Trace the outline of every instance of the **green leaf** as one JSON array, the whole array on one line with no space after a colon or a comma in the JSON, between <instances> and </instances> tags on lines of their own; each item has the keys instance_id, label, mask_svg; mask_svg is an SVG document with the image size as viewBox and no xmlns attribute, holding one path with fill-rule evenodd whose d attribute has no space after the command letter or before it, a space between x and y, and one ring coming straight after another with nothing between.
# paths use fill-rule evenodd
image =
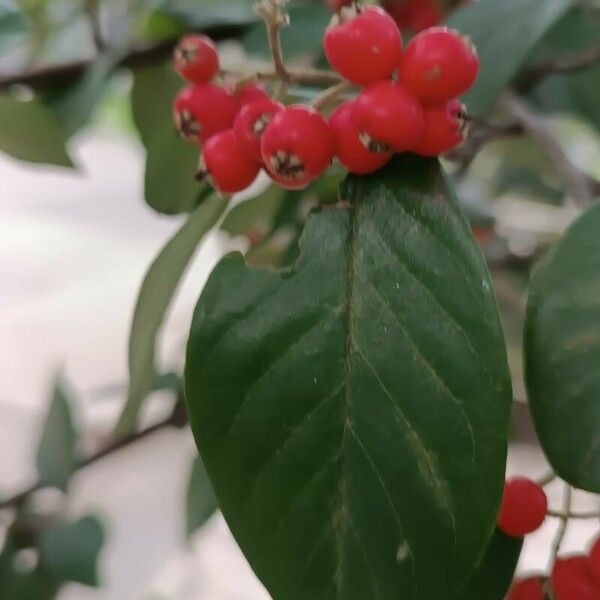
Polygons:
<instances>
[{"instance_id":1,"label":"green leaf","mask_svg":"<svg viewBox=\"0 0 600 600\"><path fill-rule=\"evenodd\" d=\"M185 270L201 240L219 220L227 206L229 200L216 196L208 198L190 215L188 219L161 251L148 270L141 287L134 312L129 339L129 367L130 381L126 405L117 426L117 433L122 434L129 433L134 427L138 412L145 397L152 387L155 377L155 353L157 337L165 315Z\"/></svg>"},{"instance_id":2,"label":"green leaf","mask_svg":"<svg viewBox=\"0 0 600 600\"><path fill-rule=\"evenodd\" d=\"M56 595L56 585L54 581L49 581L46 575L39 567L32 570L24 571L18 568L18 550L9 537L5 542L0 554L0 582L2 594L2 600L53 600Z\"/></svg>"},{"instance_id":3,"label":"green leaf","mask_svg":"<svg viewBox=\"0 0 600 600\"><path fill-rule=\"evenodd\" d=\"M189 340L185 378L186 397L193 432L226 520L255 572L276 600L366 600L425 600L455 597L467 583L491 538L503 485L511 391L502 331L487 268L437 161L406 155L394 159L385 169L369 177L349 177L341 191L342 202L313 214L306 223L297 264L280 271L248 268L238 253L224 258L212 273L196 308Z\"/></svg>"},{"instance_id":4,"label":"green leaf","mask_svg":"<svg viewBox=\"0 0 600 600\"><path fill-rule=\"evenodd\" d=\"M600 128L600 68L600 64L574 73L554 75L546 78L532 91L532 98L539 107L550 112L570 112L583 117L596 127ZM536 53L536 61L565 56L575 56L598 44L600 23L600 19L581 10L573 10L561 19L541 42Z\"/></svg>"},{"instance_id":5,"label":"green leaf","mask_svg":"<svg viewBox=\"0 0 600 600\"><path fill-rule=\"evenodd\" d=\"M104 543L104 531L100 522L92 516L87 516L76 521L59 523L50 527L43 532L40 539L40 553L44 564L59 581L75 582L94 587L98 586L97 562L100 551Z\"/></svg>"},{"instance_id":6,"label":"green leaf","mask_svg":"<svg viewBox=\"0 0 600 600\"><path fill-rule=\"evenodd\" d=\"M132 107L134 120L147 153L145 175L145 200L153 209L166 214L177 214L191 211L198 205L199 197L209 189L206 184L200 185L194 179L199 156L198 148L181 140L176 134L172 118L172 102L179 89L183 88L183 83L174 72L170 64L162 64L143 68L135 71L132 95Z\"/></svg>"},{"instance_id":7,"label":"green leaf","mask_svg":"<svg viewBox=\"0 0 600 600\"><path fill-rule=\"evenodd\" d=\"M172 0L158 11L177 19L188 29L193 28L199 28L206 29L211 27L245 25L249 24L257 20L257 15L252 11L253 0L228 0L224 2L220 0Z\"/></svg>"},{"instance_id":8,"label":"green leaf","mask_svg":"<svg viewBox=\"0 0 600 600\"><path fill-rule=\"evenodd\" d=\"M202 460L200 456L197 456L193 464L187 494L187 522L186 527L187 535L190 536L203 525L214 514L218 507L216 498Z\"/></svg>"},{"instance_id":9,"label":"green leaf","mask_svg":"<svg viewBox=\"0 0 600 600\"><path fill-rule=\"evenodd\" d=\"M6 94L0 94L0 150L5 152L14 157L22 160L37 163L43 163L67 167L72 167L73 163L67 153L65 145L66 139L56 119L49 110L36 100L26 101L20 101Z\"/></svg>"},{"instance_id":10,"label":"green leaf","mask_svg":"<svg viewBox=\"0 0 600 600\"><path fill-rule=\"evenodd\" d=\"M482 114L491 108L500 93L511 81L520 70L534 46L548 30L566 11L572 4L571 0L480 0L457 12L449 19L448 25L469 36L477 48L481 63L481 71L476 84L464 98L472 114Z\"/></svg>"},{"instance_id":11,"label":"green leaf","mask_svg":"<svg viewBox=\"0 0 600 600\"><path fill-rule=\"evenodd\" d=\"M497 529L482 561L470 583L462 600L503 600L511 584L517 565L523 545L523 539L508 536Z\"/></svg>"},{"instance_id":12,"label":"green leaf","mask_svg":"<svg viewBox=\"0 0 600 600\"><path fill-rule=\"evenodd\" d=\"M586 211L569 229L561 241L545 258L534 272L530 286L525 332L525 375L532 415L540 441L551 465L562 478L577 488L600 493L600 381L598 369L600 356L600 204L596 204Z\"/></svg>"},{"instance_id":13,"label":"green leaf","mask_svg":"<svg viewBox=\"0 0 600 600\"><path fill-rule=\"evenodd\" d=\"M51 109L58 119L66 136L71 136L88 123L98 105L102 99L110 78L123 55L121 51L111 50L97 58L88 68L82 79L75 84L52 94L47 97L45 103Z\"/></svg>"},{"instance_id":14,"label":"green leaf","mask_svg":"<svg viewBox=\"0 0 600 600\"><path fill-rule=\"evenodd\" d=\"M77 434L71 414L70 399L64 383L58 377L55 382L49 411L44 424L40 441L38 446L36 462L40 480L45 485L52 486L65 490L76 465L77 457L76 452Z\"/></svg>"},{"instance_id":15,"label":"green leaf","mask_svg":"<svg viewBox=\"0 0 600 600\"><path fill-rule=\"evenodd\" d=\"M20 36L27 31L28 27L27 20L13 0L0 0L0 50L6 51L19 40Z\"/></svg>"}]
</instances>

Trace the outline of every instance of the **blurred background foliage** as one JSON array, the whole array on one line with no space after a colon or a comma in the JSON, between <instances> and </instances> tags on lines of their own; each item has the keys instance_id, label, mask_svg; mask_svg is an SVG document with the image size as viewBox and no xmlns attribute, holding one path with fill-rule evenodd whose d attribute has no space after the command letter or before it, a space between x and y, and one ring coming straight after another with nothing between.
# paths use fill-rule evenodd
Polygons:
<instances>
[{"instance_id":1,"label":"blurred background foliage","mask_svg":"<svg viewBox=\"0 0 600 600\"><path fill-rule=\"evenodd\" d=\"M93 455L83 454L82 432L72 414L73 400L66 384L59 377L49 397L49 408L37 455L38 482L30 489L0 500L0 507L11 511L0 559L0 596L5 600L40 600L55 598L65 581L99 586L96 564L105 538L101 517L90 515L73 522L65 518L62 499L74 471L166 426L185 427L180 376L176 373L156 374L153 354L160 325L187 264L208 228L219 221L218 200L193 180L198 151L177 139L171 119L171 101L182 84L169 66L170 55L177 38L187 31L205 31L222 46L226 73L250 73L270 61L264 28L253 13L251 0L0 0L0 150L19 160L78 169L69 152L72 139L88 128L111 127L138 137L146 152L145 199L149 209L168 215L189 214L189 219L151 265L135 313L152 316L132 323L130 363L132 379L118 437ZM596 179L600 173L600 63L597 59L600 41L600 7L595 0L482 0L455 10L457 2L442 2L451 25L474 38L482 60L482 78L465 100L474 117L470 142L446 161L475 234L490 264L505 324L517 401L525 399L521 370L521 340L526 288L532 263L559 238L582 209L581 200L571 193L552 155L520 121L515 122L502 96L509 87L530 109L546 116L542 123L583 179L588 178L591 197L599 195ZM297 255L297 241L308 212L317 205L337 202L337 186L343 175L337 168L302 192L285 191L265 184L256 186L253 196L235 204L218 226L245 247L249 262L260 265L288 265ZM325 65L320 41L330 15L323 1L290 0L291 26L281 34L286 60L303 65ZM188 535L201 526L217 507L200 459L191 466L186 517ZM170 390L175 406L167 418L144 431L136 428L137 413L149 390ZM309 98L319 90L295 86L288 89L289 100ZM34 497L39 493L54 494L41 511ZM587 53L591 57L585 65L567 67Z\"/></svg>"}]
</instances>

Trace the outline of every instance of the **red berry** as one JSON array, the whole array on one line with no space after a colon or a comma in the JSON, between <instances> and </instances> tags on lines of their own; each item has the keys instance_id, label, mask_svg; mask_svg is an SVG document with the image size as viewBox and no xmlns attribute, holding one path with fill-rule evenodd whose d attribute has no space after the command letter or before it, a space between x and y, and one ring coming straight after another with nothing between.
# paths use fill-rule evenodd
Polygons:
<instances>
[{"instance_id":1,"label":"red berry","mask_svg":"<svg viewBox=\"0 0 600 600\"><path fill-rule=\"evenodd\" d=\"M393 19L382 9L372 6L360 9L355 5L343 10L333 17L324 37L324 47L325 53L332 67L348 80L359 85L365 85L390 77L397 66L402 50L402 42L399 30Z\"/></svg>"},{"instance_id":2,"label":"red berry","mask_svg":"<svg viewBox=\"0 0 600 600\"><path fill-rule=\"evenodd\" d=\"M447 152L463 142L466 136L468 128L466 109L458 100L452 100L444 106L425 110L425 126L423 138L413 152L423 156L438 156Z\"/></svg>"},{"instance_id":3,"label":"red berry","mask_svg":"<svg viewBox=\"0 0 600 600\"><path fill-rule=\"evenodd\" d=\"M590 554L590 562L592 571L598 582L600 583L600 537L595 543L592 548Z\"/></svg>"},{"instance_id":4,"label":"red berry","mask_svg":"<svg viewBox=\"0 0 600 600\"><path fill-rule=\"evenodd\" d=\"M443 13L433 0L388 0L383 4L385 9L393 17L400 29L409 29L415 32L418 32L430 27L437 25L443 21Z\"/></svg>"},{"instance_id":5,"label":"red berry","mask_svg":"<svg viewBox=\"0 0 600 600\"><path fill-rule=\"evenodd\" d=\"M363 143L379 145L398 152L410 151L419 144L424 134L425 122L424 112L416 97L402 86L390 81L382 81L373 84L363 90L356 99L352 113L352 120L355 126L362 134L366 134L371 140L363 138Z\"/></svg>"},{"instance_id":6,"label":"red berry","mask_svg":"<svg viewBox=\"0 0 600 600\"><path fill-rule=\"evenodd\" d=\"M179 75L185 79L193 83L204 83L209 81L216 75L219 70L219 61L217 51L211 39L204 35L188 35L181 39L174 51L174 66Z\"/></svg>"},{"instance_id":7,"label":"red berry","mask_svg":"<svg viewBox=\"0 0 600 600\"><path fill-rule=\"evenodd\" d=\"M521 537L538 529L544 521L547 513L547 497L541 486L526 478L516 477L505 482L503 498L498 519L498 526L507 535L515 537Z\"/></svg>"},{"instance_id":8,"label":"red berry","mask_svg":"<svg viewBox=\"0 0 600 600\"><path fill-rule=\"evenodd\" d=\"M182 137L188 141L203 143L213 135L232 126L237 110L237 104L229 93L217 86L210 84L196 84L180 91L174 100L173 109L175 123L178 131Z\"/></svg>"},{"instance_id":9,"label":"red berry","mask_svg":"<svg viewBox=\"0 0 600 600\"><path fill-rule=\"evenodd\" d=\"M325 171L331 162L335 149L335 141L328 123L318 112L308 106L292 105L279 112L264 131L261 142L262 157L268 171L274 180L284 187L291 189L301 189Z\"/></svg>"},{"instance_id":10,"label":"red berry","mask_svg":"<svg viewBox=\"0 0 600 600\"><path fill-rule=\"evenodd\" d=\"M259 100L269 99L269 95L267 93L260 85L252 84L247 84L235 93L234 96L238 103L240 108L249 103Z\"/></svg>"},{"instance_id":11,"label":"red berry","mask_svg":"<svg viewBox=\"0 0 600 600\"><path fill-rule=\"evenodd\" d=\"M430 106L440 105L466 92L475 82L479 69L479 60L472 44L457 32L443 27L434 27L426 30L416 35L408 45L399 63L399 71L400 81L424 103Z\"/></svg>"},{"instance_id":12,"label":"red berry","mask_svg":"<svg viewBox=\"0 0 600 600\"><path fill-rule=\"evenodd\" d=\"M248 103L243 106L237 116L234 123L234 131L242 147L248 156L257 162L262 164L261 141L262 135L267 126L277 113L284 109L284 105L269 98L262 98Z\"/></svg>"},{"instance_id":13,"label":"red berry","mask_svg":"<svg viewBox=\"0 0 600 600\"><path fill-rule=\"evenodd\" d=\"M199 167L198 178L202 179L206 177L217 190L225 194L231 194L244 190L254 181L260 170L260 165L246 155L233 130L226 130L211 137L204 146Z\"/></svg>"},{"instance_id":14,"label":"red berry","mask_svg":"<svg viewBox=\"0 0 600 600\"><path fill-rule=\"evenodd\" d=\"M551 580L555 595L557 600L600 600L600 585L593 576L589 558L585 556L576 556L563 559L558 559L555 564L552 573Z\"/></svg>"},{"instance_id":15,"label":"red berry","mask_svg":"<svg viewBox=\"0 0 600 600\"><path fill-rule=\"evenodd\" d=\"M391 152L385 152L369 151L360 140L359 132L353 124L351 116L354 105L354 101L347 101L336 108L329 118L329 123L335 138L336 154L338 159L350 172L358 174L366 174L377 170L387 163L391 156Z\"/></svg>"},{"instance_id":16,"label":"red berry","mask_svg":"<svg viewBox=\"0 0 600 600\"><path fill-rule=\"evenodd\" d=\"M543 580L539 577L534 577L514 582L509 591L506 600L544 600Z\"/></svg>"}]
</instances>

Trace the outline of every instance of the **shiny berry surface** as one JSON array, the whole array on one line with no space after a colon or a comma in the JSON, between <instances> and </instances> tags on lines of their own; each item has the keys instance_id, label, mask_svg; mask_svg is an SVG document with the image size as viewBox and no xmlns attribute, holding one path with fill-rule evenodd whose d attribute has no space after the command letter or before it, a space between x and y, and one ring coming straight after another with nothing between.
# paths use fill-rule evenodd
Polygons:
<instances>
[{"instance_id":1,"label":"shiny berry surface","mask_svg":"<svg viewBox=\"0 0 600 600\"><path fill-rule=\"evenodd\" d=\"M235 99L238 103L240 109L247 104L259 100L269 99L269 96L262 86L256 84L247 84L233 94Z\"/></svg>"},{"instance_id":2,"label":"shiny berry surface","mask_svg":"<svg viewBox=\"0 0 600 600\"><path fill-rule=\"evenodd\" d=\"M506 534L515 537L522 537L538 529L544 521L547 513L547 498L543 489L536 483L526 478L516 477L505 482L503 498L498 519L498 526Z\"/></svg>"},{"instance_id":3,"label":"shiny berry surface","mask_svg":"<svg viewBox=\"0 0 600 600\"><path fill-rule=\"evenodd\" d=\"M514 582L509 591L506 600L544 600L543 580L539 577L531 577L533 578L524 579Z\"/></svg>"},{"instance_id":4,"label":"shiny berry surface","mask_svg":"<svg viewBox=\"0 0 600 600\"><path fill-rule=\"evenodd\" d=\"M568 558L558 559L554 566L551 577L552 586L557 600L600 600L600 585L592 573L590 562L588 557L584 556L574 556Z\"/></svg>"},{"instance_id":5,"label":"shiny berry surface","mask_svg":"<svg viewBox=\"0 0 600 600\"><path fill-rule=\"evenodd\" d=\"M402 84L410 90L425 104L431 106L443 104L467 91L476 80L479 70L479 60L473 46L457 32L443 27L434 27L417 34L409 43L399 63L399 77Z\"/></svg>"},{"instance_id":6,"label":"shiny berry surface","mask_svg":"<svg viewBox=\"0 0 600 600\"><path fill-rule=\"evenodd\" d=\"M260 170L260 165L246 155L233 130L226 130L211 137L204 146L200 163L199 172L199 177L206 177L217 190L225 194L230 194L242 191L252 184Z\"/></svg>"},{"instance_id":7,"label":"shiny berry surface","mask_svg":"<svg viewBox=\"0 0 600 600\"><path fill-rule=\"evenodd\" d=\"M358 9L353 5L334 16L324 36L324 47L325 53L332 67L345 78L356 84L365 85L390 77L400 59L402 48L401 36L395 21L383 10L374 6Z\"/></svg>"},{"instance_id":8,"label":"shiny berry surface","mask_svg":"<svg viewBox=\"0 0 600 600\"><path fill-rule=\"evenodd\" d=\"M425 125L423 138L413 151L422 156L438 156L447 152L463 142L467 133L466 108L457 100L452 100L443 107L425 109Z\"/></svg>"},{"instance_id":9,"label":"shiny berry surface","mask_svg":"<svg viewBox=\"0 0 600 600\"><path fill-rule=\"evenodd\" d=\"M326 120L315 110L306 106L292 105L279 112L269 124L262 135L261 148L263 160L269 174L282 186L291 189L301 189L325 171L333 159L335 148L334 136Z\"/></svg>"},{"instance_id":10,"label":"shiny berry surface","mask_svg":"<svg viewBox=\"0 0 600 600\"><path fill-rule=\"evenodd\" d=\"M175 69L181 77L192 83L205 83L210 81L219 71L219 60L217 51L211 39L204 35L190 35L183 37L174 50L173 57Z\"/></svg>"},{"instance_id":11,"label":"shiny berry surface","mask_svg":"<svg viewBox=\"0 0 600 600\"><path fill-rule=\"evenodd\" d=\"M375 171L385 165L392 156L391 152L370 152L360 140L359 132L353 124L351 116L354 105L353 101L347 101L336 108L329 118L329 123L335 139L336 157L351 173L364 174Z\"/></svg>"},{"instance_id":12,"label":"shiny berry surface","mask_svg":"<svg viewBox=\"0 0 600 600\"><path fill-rule=\"evenodd\" d=\"M248 156L257 162L262 163L261 142L262 135L267 126L277 113L285 108L282 104L267 97L252 101L243 106L237 116L234 123L234 131L242 147Z\"/></svg>"},{"instance_id":13,"label":"shiny berry surface","mask_svg":"<svg viewBox=\"0 0 600 600\"><path fill-rule=\"evenodd\" d=\"M367 134L375 144L387 146L392 150L398 152L411 151L420 143L424 133L425 123L425 118L423 109L414 95L401 86L390 81L381 81L366 88L359 94L355 101L352 113L352 120L356 128L363 134Z\"/></svg>"},{"instance_id":14,"label":"shiny berry surface","mask_svg":"<svg viewBox=\"0 0 600 600\"><path fill-rule=\"evenodd\" d=\"M180 135L188 141L202 143L209 139L214 134L232 127L237 110L237 104L229 93L220 87L210 84L196 84L180 91L173 102L173 114L176 127Z\"/></svg>"},{"instance_id":15,"label":"shiny berry surface","mask_svg":"<svg viewBox=\"0 0 600 600\"><path fill-rule=\"evenodd\" d=\"M592 547L590 553L590 563L592 571L597 581L600 583L600 537Z\"/></svg>"}]
</instances>

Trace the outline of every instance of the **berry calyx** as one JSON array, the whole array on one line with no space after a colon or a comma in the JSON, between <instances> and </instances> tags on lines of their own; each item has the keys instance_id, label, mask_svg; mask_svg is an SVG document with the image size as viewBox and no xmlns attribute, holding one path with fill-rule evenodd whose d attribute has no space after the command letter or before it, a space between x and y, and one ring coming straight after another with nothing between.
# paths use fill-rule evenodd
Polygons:
<instances>
[{"instance_id":1,"label":"berry calyx","mask_svg":"<svg viewBox=\"0 0 600 600\"><path fill-rule=\"evenodd\" d=\"M547 497L541 486L526 478L516 477L505 482L503 498L498 519L498 526L507 535L515 537L522 537L538 529L544 521L547 513Z\"/></svg>"},{"instance_id":2,"label":"berry calyx","mask_svg":"<svg viewBox=\"0 0 600 600\"><path fill-rule=\"evenodd\" d=\"M474 46L457 32L443 27L434 27L417 34L409 43L399 63L399 77L402 84L416 95L425 105L432 106L443 104L467 91L476 80L479 70L479 61Z\"/></svg>"},{"instance_id":3,"label":"berry calyx","mask_svg":"<svg viewBox=\"0 0 600 600\"><path fill-rule=\"evenodd\" d=\"M173 56L175 69L180 76L190 82L195 83L205 83L210 81L219 71L219 60L217 51L211 39L204 35L189 35L182 38L174 50Z\"/></svg>"},{"instance_id":4,"label":"berry calyx","mask_svg":"<svg viewBox=\"0 0 600 600\"><path fill-rule=\"evenodd\" d=\"M355 128L351 117L354 106L354 101L347 101L336 108L329 118L329 124L335 138L335 152L338 159L351 173L360 174L366 174L377 170L386 164L392 156L392 152L371 152L361 143L359 131Z\"/></svg>"},{"instance_id":5,"label":"berry calyx","mask_svg":"<svg viewBox=\"0 0 600 600\"><path fill-rule=\"evenodd\" d=\"M590 565L593 573L597 581L600 583L600 537L591 548L590 555Z\"/></svg>"},{"instance_id":6,"label":"berry calyx","mask_svg":"<svg viewBox=\"0 0 600 600\"><path fill-rule=\"evenodd\" d=\"M397 65L402 51L402 42L399 30L393 19L382 9L372 6L364 8L353 5L344 8L333 17L324 37L324 49L331 66L347 80L360 85L366 85L390 77Z\"/></svg>"},{"instance_id":7,"label":"berry calyx","mask_svg":"<svg viewBox=\"0 0 600 600\"><path fill-rule=\"evenodd\" d=\"M544 585L542 579L539 577L534 577L514 582L509 591L506 600L544 600Z\"/></svg>"},{"instance_id":8,"label":"berry calyx","mask_svg":"<svg viewBox=\"0 0 600 600\"><path fill-rule=\"evenodd\" d=\"M233 130L227 130L214 135L205 144L201 156L197 179L206 179L221 193L230 194L242 191L252 184L260 170L260 165L246 155Z\"/></svg>"},{"instance_id":9,"label":"berry calyx","mask_svg":"<svg viewBox=\"0 0 600 600\"><path fill-rule=\"evenodd\" d=\"M593 576L589 558L585 556L575 556L557 560L554 566L551 577L552 586L557 600L598 600L600 597L600 585Z\"/></svg>"},{"instance_id":10,"label":"berry calyx","mask_svg":"<svg viewBox=\"0 0 600 600\"><path fill-rule=\"evenodd\" d=\"M425 125L425 118L423 109L415 96L402 86L391 81L381 81L371 85L363 90L356 99L352 113L352 121L361 134L361 139L366 146L372 149L386 149L398 152L411 151L420 143L424 133Z\"/></svg>"},{"instance_id":11,"label":"berry calyx","mask_svg":"<svg viewBox=\"0 0 600 600\"><path fill-rule=\"evenodd\" d=\"M331 162L335 149L335 142L333 134L326 120L313 108L299 105L291 105L276 114L263 133L261 143L262 157L269 175L283 187L290 189L302 189L327 169Z\"/></svg>"},{"instance_id":12,"label":"berry calyx","mask_svg":"<svg viewBox=\"0 0 600 600\"><path fill-rule=\"evenodd\" d=\"M440 107L425 110L425 124L423 138L413 151L422 156L438 156L447 152L463 142L468 132L468 120L465 106L455 99Z\"/></svg>"},{"instance_id":13,"label":"berry calyx","mask_svg":"<svg viewBox=\"0 0 600 600\"><path fill-rule=\"evenodd\" d=\"M176 127L180 135L187 141L198 143L203 143L213 135L232 126L237 110L237 104L229 93L217 86L210 84L197 84L192 86L185 88L178 93L173 104L173 114Z\"/></svg>"},{"instance_id":14,"label":"berry calyx","mask_svg":"<svg viewBox=\"0 0 600 600\"><path fill-rule=\"evenodd\" d=\"M262 163L261 142L261 138L267 126L278 112L284 109L284 105L267 97L246 103L240 110L234 122L234 130L239 142L243 149L250 158L259 163Z\"/></svg>"}]
</instances>

